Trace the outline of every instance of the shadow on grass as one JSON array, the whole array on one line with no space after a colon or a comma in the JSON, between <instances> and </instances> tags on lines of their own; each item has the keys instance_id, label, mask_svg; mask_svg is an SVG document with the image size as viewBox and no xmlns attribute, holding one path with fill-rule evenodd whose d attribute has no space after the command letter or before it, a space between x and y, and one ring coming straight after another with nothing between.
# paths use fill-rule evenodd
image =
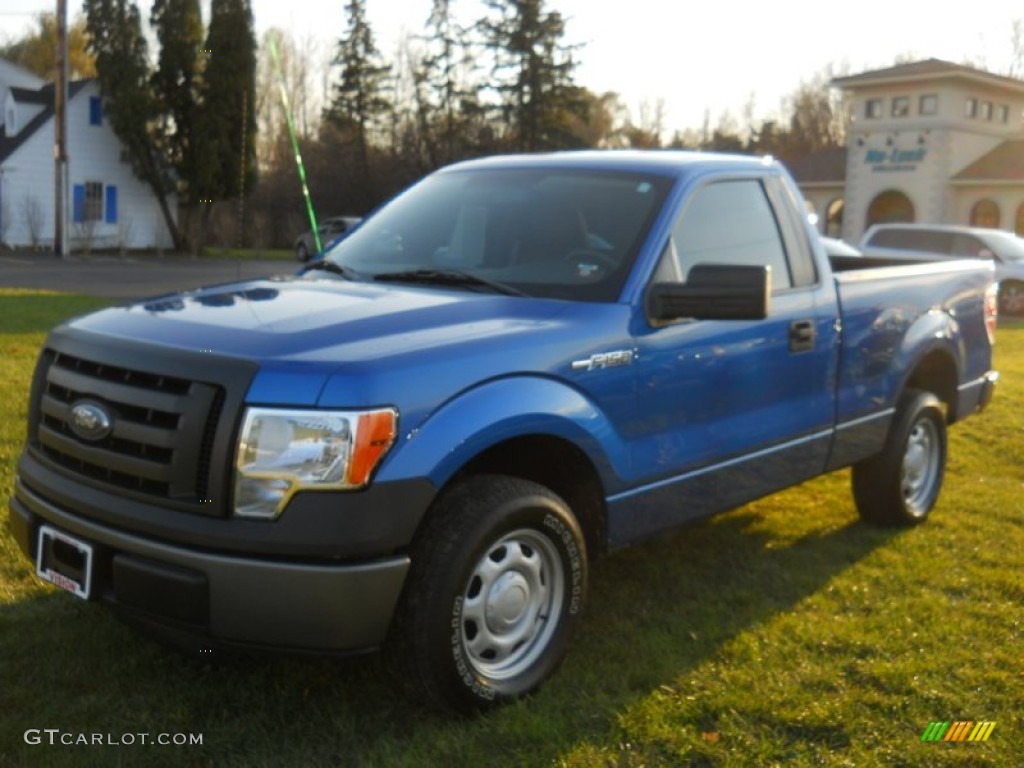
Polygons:
<instances>
[{"instance_id":1,"label":"shadow on grass","mask_svg":"<svg viewBox=\"0 0 1024 768\"><path fill-rule=\"evenodd\" d=\"M614 734L618 714L657 688L675 686L680 677L717 653L732 637L794 607L894 535L855 523L783 543L758 525L760 515L743 510L604 559L595 566L588 615L565 667L532 699L473 720L454 720L430 713L406 698L388 662L378 655L348 660L242 659L226 664L176 655L124 628L105 611L62 595L49 595L0 608L0 731L19 744L0 744L0 755L15 755L17 764L36 758L47 765L76 764L103 756L97 747L27 749L20 741L26 727L110 733L203 733L202 747L154 748L145 751L147 765L456 765L484 760L489 764L549 764L585 740ZM850 737L840 729L794 736L844 746Z\"/></svg>"}]
</instances>

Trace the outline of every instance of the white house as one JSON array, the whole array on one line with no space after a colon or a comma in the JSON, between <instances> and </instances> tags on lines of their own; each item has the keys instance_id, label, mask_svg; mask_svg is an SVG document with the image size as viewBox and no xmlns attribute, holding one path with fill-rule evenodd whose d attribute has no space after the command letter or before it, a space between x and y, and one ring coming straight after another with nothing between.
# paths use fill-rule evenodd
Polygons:
<instances>
[{"instance_id":1,"label":"white house","mask_svg":"<svg viewBox=\"0 0 1024 768\"><path fill-rule=\"evenodd\" d=\"M805 156L789 166L809 202L814 206L823 232L855 242L872 223L888 221L959 224L998 228L1024 235L1024 81L937 59L928 59L836 79L832 84L847 92L854 118L847 135L847 148Z\"/></svg>"},{"instance_id":2,"label":"white house","mask_svg":"<svg viewBox=\"0 0 1024 768\"><path fill-rule=\"evenodd\" d=\"M106 119L97 81L90 79L70 83L67 113L68 172L70 193L69 244L71 250L118 247L145 248L169 245L170 238L156 198L147 185L135 176L121 144ZM0 59L0 242L11 247L53 246L55 220L54 121L54 86ZM172 197L172 213L177 207Z\"/></svg>"}]
</instances>

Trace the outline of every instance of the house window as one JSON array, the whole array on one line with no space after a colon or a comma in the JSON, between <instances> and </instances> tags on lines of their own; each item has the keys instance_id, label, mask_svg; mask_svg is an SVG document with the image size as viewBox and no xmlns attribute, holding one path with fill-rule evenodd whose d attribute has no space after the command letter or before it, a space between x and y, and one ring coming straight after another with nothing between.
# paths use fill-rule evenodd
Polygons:
<instances>
[{"instance_id":1,"label":"house window","mask_svg":"<svg viewBox=\"0 0 1024 768\"><path fill-rule=\"evenodd\" d=\"M922 115L935 115L938 111L938 98L936 94L925 94L920 97L919 106L919 113Z\"/></svg>"},{"instance_id":2,"label":"house window","mask_svg":"<svg viewBox=\"0 0 1024 768\"><path fill-rule=\"evenodd\" d=\"M75 185L73 192L73 219L75 223L97 222L103 218L103 184L99 182L87 182L82 185Z\"/></svg>"},{"instance_id":3,"label":"house window","mask_svg":"<svg viewBox=\"0 0 1024 768\"><path fill-rule=\"evenodd\" d=\"M978 109L978 103L977 99L972 97L973 98L968 98L965 104L965 116L968 118L973 118L977 117Z\"/></svg>"},{"instance_id":4,"label":"house window","mask_svg":"<svg viewBox=\"0 0 1024 768\"><path fill-rule=\"evenodd\" d=\"M986 101L981 103L980 108L980 116L982 120L990 121L992 118L993 108L992 102Z\"/></svg>"},{"instance_id":5,"label":"house window","mask_svg":"<svg viewBox=\"0 0 1024 768\"><path fill-rule=\"evenodd\" d=\"M100 97L96 96L91 96L89 103L89 120L91 125L98 126L102 124L102 101Z\"/></svg>"},{"instance_id":6,"label":"house window","mask_svg":"<svg viewBox=\"0 0 1024 768\"><path fill-rule=\"evenodd\" d=\"M865 115L867 119L877 119L883 117L883 104L882 99L870 99L866 102Z\"/></svg>"},{"instance_id":7,"label":"house window","mask_svg":"<svg viewBox=\"0 0 1024 768\"><path fill-rule=\"evenodd\" d=\"M903 96L892 98L891 113L893 117L901 118L909 115L909 97Z\"/></svg>"},{"instance_id":8,"label":"house window","mask_svg":"<svg viewBox=\"0 0 1024 768\"><path fill-rule=\"evenodd\" d=\"M999 122L1004 124L1008 124L1009 120L1009 105L999 105L998 112Z\"/></svg>"}]
</instances>

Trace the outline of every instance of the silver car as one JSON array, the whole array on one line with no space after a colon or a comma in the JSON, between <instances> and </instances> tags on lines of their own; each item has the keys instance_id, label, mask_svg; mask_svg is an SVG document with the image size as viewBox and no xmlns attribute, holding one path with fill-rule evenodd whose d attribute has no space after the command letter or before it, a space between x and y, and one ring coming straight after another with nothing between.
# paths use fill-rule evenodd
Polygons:
<instances>
[{"instance_id":1,"label":"silver car","mask_svg":"<svg viewBox=\"0 0 1024 768\"><path fill-rule=\"evenodd\" d=\"M989 259L995 262L995 277L999 284L999 310L1002 315L1024 315L1024 239L1006 231L955 225L939 225L894 223L873 225L865 232L859 248L874 255L913 258L915 253L921 257L970 258Z\"/></svg>"},{"instance_id":2,"label":"silver car","mask_svg":"<svg viewBox=\"0 0 1024 768\"><path fill-rule=\"evenodd\" d=\"M318 250L312 230L305 232L296 239L294 247L296 258L301 262L305 263L322 250L326 249L327 245L349 231L361 222L361 218L349 216L337 216L326 218L320 221L317 228L320 239L320 250Z\"/></svg>"}]
</instances>

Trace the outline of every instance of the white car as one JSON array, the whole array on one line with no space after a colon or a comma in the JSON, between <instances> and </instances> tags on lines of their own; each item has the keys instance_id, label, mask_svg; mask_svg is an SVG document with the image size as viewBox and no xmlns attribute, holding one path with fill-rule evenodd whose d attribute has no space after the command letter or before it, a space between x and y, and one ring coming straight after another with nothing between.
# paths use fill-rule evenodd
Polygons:
<instances>
[{"instance_id":1,"label":"white car","mask_svg":"<svg viewBox=\"0 0 1024 768\"><path fill-rule=\"evenodd\" d=\"M992 259L995 263L996 279L999 283L999 310L1004 315L1024 315L1024 239L1007 231L954 225L892 223L872 225L865 233L859 246L862 251L870 251L871 255L913 258L914 253L923 258L935 257Z\"/></svg>"}]
</instances>

